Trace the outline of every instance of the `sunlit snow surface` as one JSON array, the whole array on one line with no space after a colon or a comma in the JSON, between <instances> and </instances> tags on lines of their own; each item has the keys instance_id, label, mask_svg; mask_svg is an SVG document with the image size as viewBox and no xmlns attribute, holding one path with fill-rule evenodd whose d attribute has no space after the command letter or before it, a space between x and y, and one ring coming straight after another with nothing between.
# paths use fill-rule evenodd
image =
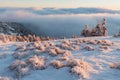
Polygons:
<instances>
[{"instance_id":1,"label":"sunlit snow surface","mask_svg":"<svg viewBox=\"0 0 120 80\"><path fill-rule=\"evenodd\" d=\"M120 38L108 37L98 37L94 38L93 37L89 38L83 38L81 39L98 40L109 40L113 42L115 44L111 46L109 46L110 50L106 51L101 51L97 48L101 45L97 45L89 44L89 45L95 48L96 49L92 51L88 51L83 49L71 51L74 57L85 61L93 65L93 68L97 70L99 72L95 74L92 74L91 72L89 79L83 79L81 78L80 80L120 80L120 70L118 69L112 69L108 66L112 63L116 62L120 62L120 50L117 50L117 48L120 48ZM30 70L29 74L21 78L21 80L79 80L79 78L77 75L70 73L70 71L68 67L64 67L62 68L56 69L51 66L48 66L46 69L42 70ZM0 76L6 76L12 78L14 77L14 73L8 69L8 66L16 60L13 56L13 54L15 51L16 47L20 45L25 45L30 43L22 42L9 42L7 43L1 43L0 46ZM50 59L51 60L56 59L56 58L60 56L58 56L52 57L54 56L49 55L46 53L42 54L42 56L44 56ZM52 42L55 44L60 44L60 41L62 40L58 40L54 41L49 41ZM81 48L88 45L88 44L84 43L80 45L79 44L80 48ZM68 39L72 41L78 40L76 39ZM31 52L33 51L28 51Z\"/></svg>"}]
</instances>

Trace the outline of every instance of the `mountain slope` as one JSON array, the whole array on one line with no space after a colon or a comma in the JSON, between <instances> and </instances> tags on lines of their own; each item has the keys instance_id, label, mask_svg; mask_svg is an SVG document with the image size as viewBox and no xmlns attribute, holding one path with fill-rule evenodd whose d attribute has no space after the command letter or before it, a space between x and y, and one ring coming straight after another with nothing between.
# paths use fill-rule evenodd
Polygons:
<instances>
[{"instance_id":1,"label":"mountain slope","mask_svg":"<svg viewBox=\"0 0 120 80\"><path fill-rule=\"evenodd\" d=\"M11 22L0 22L0 33L4 34L13 35L25 35L32 34L32 32L28 29L25 28L24 25L20 24L21 23Z\"/></svg>"}]
</instances>

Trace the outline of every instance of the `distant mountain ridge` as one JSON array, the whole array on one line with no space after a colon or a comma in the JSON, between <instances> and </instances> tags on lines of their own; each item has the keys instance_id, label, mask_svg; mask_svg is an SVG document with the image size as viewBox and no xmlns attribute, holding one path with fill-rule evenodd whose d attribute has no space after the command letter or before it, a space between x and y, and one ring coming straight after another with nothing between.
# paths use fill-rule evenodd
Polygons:
<instances>
[{"instance_id":1,"label":"distant mountain ridge","mask_svg":"<svg viewBox=\"0 0 120 80\"><path fill-rule=\"evenodd\" d=\"M7 11L23 11L36 14L41 15L46 15L61 14L88 14L103 13L116 14L120 14L120 10L115 10L100 8L89 8L81 7L79 8L44 8L40 9L30 8L0 8L0 13L3 13Z\"/></svg>"}]
</instances>

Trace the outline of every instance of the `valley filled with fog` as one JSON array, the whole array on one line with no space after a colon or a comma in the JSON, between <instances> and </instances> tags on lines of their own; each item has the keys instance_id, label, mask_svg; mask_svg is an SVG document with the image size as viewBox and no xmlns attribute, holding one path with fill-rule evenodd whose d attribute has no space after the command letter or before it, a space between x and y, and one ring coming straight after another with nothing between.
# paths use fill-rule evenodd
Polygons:
<instances>
[{"instance_id":1,"label":"valley filled with fog","mask_svg":"<svg viewBox=\"0 0 120 80\"><path fill-rule=\"evenodd\" d=\"M95 27L98 22L102 22L102 19L105 18L106 18L107 22L107 26L108 32L110 36L114 34L119 31L120 27L120 11L114 10L101 9L93 8L89 8L81 9L83 8L71 9L61 9L47 8L36 10L38 9L28 8L0 8L0 12L1 16L0 19L1 21L10 22L18 22L25 25L25 27L32 30L32 32L36 33L38 35L42 36L59 37L63 36L70 37L73 35L75 35L79 36L81 31L84 27L87 23L88 24L90 29L94 27Z\"/></svg>"}]
</instances>

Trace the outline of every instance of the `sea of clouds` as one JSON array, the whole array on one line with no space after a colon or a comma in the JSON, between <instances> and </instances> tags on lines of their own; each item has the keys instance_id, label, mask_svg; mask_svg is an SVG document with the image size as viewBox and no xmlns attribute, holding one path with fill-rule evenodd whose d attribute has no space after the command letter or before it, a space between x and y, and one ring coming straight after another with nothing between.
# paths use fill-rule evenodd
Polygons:
<instances>
[{"instance_id":1,"label":"sea of clouds","mask_svg":"<svg viewBox=\"0 0 120 80\"><path fill-rule=\"evenodd\" d=\"M102 19L105 18L107 19L107 27L109 34L110 35L115 34L118 30L119 32L120 26L120 11L118 10L113 10L97 8L69 8L65 9L63 8L59 9L55 8L44 8L40 9L32 8L0 8L0 20L2 21L17 22L21 23L25 25L25 27L30 29L35 33L38 35L42 36L46 36L57 37L65 36L69 37L73 35L80 35L81 30L84 28L84 25L88 24L90 28L90 29L94 27L95 27L98 22L102 22Z\"/></svg>"}]
</instances>

